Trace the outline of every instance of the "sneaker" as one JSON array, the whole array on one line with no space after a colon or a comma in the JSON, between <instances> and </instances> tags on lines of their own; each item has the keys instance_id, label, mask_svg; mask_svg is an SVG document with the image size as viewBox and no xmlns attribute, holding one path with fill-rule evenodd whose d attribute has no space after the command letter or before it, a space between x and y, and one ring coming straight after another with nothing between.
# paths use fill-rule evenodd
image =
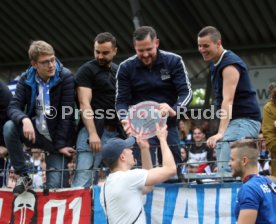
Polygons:
<instances>
[{"instance_id":1,"label":"sneaker","mask_svg":"<svg viewBox=\"0 0 276 224\"><path fill-rule=\"evenodd\" d=\"M16 185L13 190L13 194L17 196L17 195L21 194L26 191L32 187L32 179L28 176L20 176L17 180Z\"/></svg>"}]
</instances>

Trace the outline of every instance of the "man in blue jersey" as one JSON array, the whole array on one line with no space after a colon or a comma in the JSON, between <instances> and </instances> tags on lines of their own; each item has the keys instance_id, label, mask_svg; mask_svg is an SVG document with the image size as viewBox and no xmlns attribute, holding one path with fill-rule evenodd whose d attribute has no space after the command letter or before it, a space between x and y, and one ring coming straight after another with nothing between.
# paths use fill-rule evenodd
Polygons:
<instances>
[{"instance_id":1,"label":"man in blue jersey","mask_svg":"<svg viewBox=\"0 0 276 224\"><path fill-rule=\"evenodd\" d=\"M263 223L268 224L276 224L276 184L274 183L267 177L258 175L258 152L256 143L252 140L247 139L243 139L235 142L230 146L231 150L231 158L228 165L232 168L232 177L241 177L243 184L239 191L237 199L236 212L236 216L238 224L259 224Z\"/></svg>"},{"instance_id":2,"label":"man in blue jersey","mask_svg":"<svg viewBox=\"0 0 276 224\"><path fill-rule=\"evenodd\" d=\"M207 139L207 144L209 147L216 148L216 153L218 164L218 169L220 172L231 171L227 163L228 163L230 155L229 142L247 137L253 138L257 138L261 125L261 117L259 108L256 97L256 92L250 81L248 68L241 58L231 51L224 49L222 45L221 34L215 27L207 26L202 29L198 34L198 50L202 55L204 61L210 62L211 79L215 97L215 102L217 109L221 111L220 122L217 134L214 135ZM224 140L221 142L217 141Z\"/></svg>"},{"instance_id":3,"label":"man in blue jersey","mask_svg":"<svg viewBox=\"0 0 276 224\"><path fill-rule=\"evenodd\" d=\"M136 53L136 55L127 59L119 65L117 76L116 103L116 109L119 115L120 120L124 126L127 133L130 134L128 130L129 125L128 125L124 111L127 111L129 106L148 100L154 101L160 104L160 111L163 115L168 114L169 116L167 121L168 129L168 136L167 140L174 157L176 163L181 163L180 149L179 144L179 136L177 126L176 113L178 107L187 107L192 98L192 92L188 74L181 56L158 49L159 43L156 32L152 27L147 26L143 26L136 29L133 34L133 42ZM135 150L134 154L139 166L141 164L140 159L139 150ZM159 145L159 140L155 137L149 140L151 145ZM155 150L151 150L151 154L154 165L155 163ZM159 164L161 164L161 154L159 149L158 152Z\"/></svg>"}]
</instances>

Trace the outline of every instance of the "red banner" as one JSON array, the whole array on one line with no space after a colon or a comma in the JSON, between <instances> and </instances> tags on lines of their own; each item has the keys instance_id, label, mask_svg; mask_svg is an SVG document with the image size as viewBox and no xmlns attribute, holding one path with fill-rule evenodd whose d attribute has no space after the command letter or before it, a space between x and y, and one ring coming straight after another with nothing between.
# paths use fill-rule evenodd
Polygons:
<instances>
[{"instance_id":1,"label":"red banner","mask_svg":"<svg viewBox=\"0 0 276 224\"><path fill-rule=\"evenodd\" d=\"M30 190L16 197L13 197L12 190L0 189L0 224L14 223L19 224L31 223L46 224L65 224L90 223L91 209L91 189L61 189L54 191L51 190L49 193L41 191L34 191Z\"/></svg>"}]
</instances>

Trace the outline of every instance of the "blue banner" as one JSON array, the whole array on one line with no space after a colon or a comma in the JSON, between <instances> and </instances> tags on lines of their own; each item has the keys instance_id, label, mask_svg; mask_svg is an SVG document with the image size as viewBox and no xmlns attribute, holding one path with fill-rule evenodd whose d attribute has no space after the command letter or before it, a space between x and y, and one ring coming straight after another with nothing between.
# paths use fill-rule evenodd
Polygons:
<instances>
[{"instance_id":1,"label":"blue banner","mask_svg":"<svg viewBox=\"0 0 276 224\"><path fill-rule=\"evenodd\" d=\"M146 215L147 224L192 224L236 224L235 213L235 208L237 193L242 183L223 183L221 184L186 185L180 184L164 184L156 186L153 192L146 194L144 200L145 204L144 207ZM94 186L94 223L98 223L105 224L106 220L103 209L100 204L100 192L101 188L98 186Z\"/></svg>"}]
</instances>

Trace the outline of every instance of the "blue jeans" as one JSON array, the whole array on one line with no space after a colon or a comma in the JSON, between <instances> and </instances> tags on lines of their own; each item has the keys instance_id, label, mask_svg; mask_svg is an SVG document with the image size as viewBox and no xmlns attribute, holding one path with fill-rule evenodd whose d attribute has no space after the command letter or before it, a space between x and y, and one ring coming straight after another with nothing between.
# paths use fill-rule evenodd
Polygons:
<instances>
[{"instance_id":1,"label":"blue jeans","mask_svg":"<svg viewBox=\"0 0 276 224\"><path fill-rule=\"evenodd\" d=\"M46 187L50 189L53 188L58 188L69 187L68 178L69 180L69 175L68 171L64 171L64 169L67 169L67 165L69 158L65 157L61 154L57 152L53 154L54 147L51 141L47 139L37 131L35 127L35 132L36 140L34 144L26 139L23 135L23 130L22 125L17 125L12 121L10 120L5 123L4 128L4 137L7 148L9 152L9 156L11 161L11 164L14 168L16 174L20 175L24 174L28 174L29 169L26 162L23 150L22 141L27 146L33 148L40 148L45 150L46 156L46 163L47 167L46 176Z\"/></svg>"},{"instance_id":2,"label":"blue jeans","mask_svg":"<svg viewBox=\"0 0 276 224\"><path fill-rule=\"evenodd\" d=\"M216 154L218 171L221 172L230 172L231 168L229 167L228 163L230 159L230 145L233 141L242 139L243 138L248 137L253 138L257 138L261 127L261 123L258 121L242 118L244 119L237 119L230 121L230 122L224 134L223 142L218 142L216 148Z\"/></svg>"},{"instance_id":3,"label":"blue jeans","mask_svg":"<svg viewBox=\"0 0 276 224\"><path fill-rule=\"evenodd\" d=\"M96 172L92 172L92 169L97 169L100 165L102 160L102 156L101 151L97 153L92 152L87 140L89 137L87 130L84 126L78 134L77 143L76 142L77 153L76 170L71 187L90 187L93 183L92 184L93 178L94 175L95 177ZM105 129L103 133L101 138L101 142L102 146L111 138L117 137L118 135L117 131L112 132Z\"/></svg>"}]
</instances>

